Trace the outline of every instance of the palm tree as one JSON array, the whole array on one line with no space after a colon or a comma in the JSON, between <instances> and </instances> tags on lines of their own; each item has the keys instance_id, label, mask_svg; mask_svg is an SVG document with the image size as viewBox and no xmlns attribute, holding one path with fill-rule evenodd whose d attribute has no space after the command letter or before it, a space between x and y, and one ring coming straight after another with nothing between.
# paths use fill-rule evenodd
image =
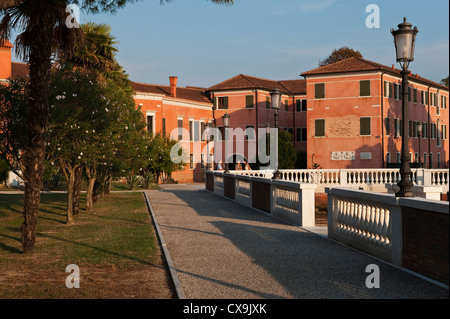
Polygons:
<instances>
[{"instance_id":1,"label":"palm tree","mask_svg":"<svg viewBox=\"0 0 450 319\"><path fill-rule=\"evenodd\" d=\"M28 133L28 144L25 151L24 162L25 169L24 174L25 179L24 206L24 221L21 227L23 252L34 252L36 228L38 217L45 153L45 139L48 123L48 104L51 62L57 46L64 52L71 52L77 37L81 37L81 32L76 28L65 28L65 22L67 18L66 8L69 3L69 0L1 0L0 5L0 40L9 39L13 29L22 32L15 41L17 54L29 63L29 110L27 127ZM102 11L107 12L114 12L118 9L135 0L72 0L71 4L83 4L82 9L94 13ZM223 4L231 4L234 0L209 0L214 3Z\"/></svg>"}]
</instances>

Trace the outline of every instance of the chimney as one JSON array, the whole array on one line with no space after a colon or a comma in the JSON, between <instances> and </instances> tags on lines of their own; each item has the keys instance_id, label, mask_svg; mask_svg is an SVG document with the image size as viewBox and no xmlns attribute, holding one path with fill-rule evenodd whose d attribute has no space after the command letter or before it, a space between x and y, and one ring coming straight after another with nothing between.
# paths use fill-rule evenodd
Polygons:
<instances>
[{"instance_id":1,"label":"chimney","mask_svg":"<svg viewBox=\"0 0 450 319\"><path fill-rule=\"evenodd\" d=\"M395 70L395 64L392 64L392 70Z\"/></svg>"},{"instance_id":2,"label":"chimney","mask_svg":"<svg viewBox=\"0 0 450 319\"><path fill-rule=\"evenodd\" d=\"M170 78L169 76L170 82L170 96L175 97L176 97L177 83L177 79L179 78L175 76L171 76Z\"/></svg>"},{"instance_id":3,"label":"chimney","mask_svg":"<svg viewBox=\"0 0 450 319\"><path fill-rule=\"evenodd\" d=\"M7 40L1 41L0 39L0 79L7 79L11 77L11 54L12 44Z\"/></svg>"}]
</instances>

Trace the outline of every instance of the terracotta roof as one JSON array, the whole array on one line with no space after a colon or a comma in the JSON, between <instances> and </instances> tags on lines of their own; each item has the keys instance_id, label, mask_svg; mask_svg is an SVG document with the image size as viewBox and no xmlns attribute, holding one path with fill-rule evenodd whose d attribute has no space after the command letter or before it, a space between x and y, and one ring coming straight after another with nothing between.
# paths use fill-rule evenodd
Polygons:
<instances>
[{"instance_id":1,"label":"terracotta roof","mask_svg":"<svg viewBox=\"0 0 450 319\"><path fill-rule=\"evenodd\" d=\"M190 87L189 88L177 87L176 97L170 97L170 86L157 85L140 83L131 81L131 84L134 90L139 93L148 93L159 94L176 99L186 100L196 102L208 103L212 103L208 97L209 96L204 93L204 89L200 88L196 88Z\"/></svg>"},{"instance_id":2,"label":"terracotta roof","mask_svg":"<svg viewBox=\"0 0 450 319\"><path fill-rule=\"evenodd\" d=\"M279 81L269 80L241 74L238 75L213 86L207 89L207 91L231 90L246 89L262 89L270 91L274 90L276 88L280 89L283 93L288 94L306 94L306 80L301 79L297 80Z\"/></svg>"},{"instance_id":3,"label":"terracotta roof","mask_svg":"<svg viewBox=\"0 0 450 319\"><path fill-rule=\"evenodd\" d=\"M28 79L29 75L29 68L27 64L26 63L12 62L11 65L11 78L16 79L21 77L25 79Z\"/></svg>"},{"instance_id":4,"label":"terracotta roof","mask_svg":"<svg viewBox=\"0 0 450 319\"><path fill-rule=\"evenodd\" d=\"M327 65L302 73L301 76L320 75L325 74L346 73L351 72L374 71L385 71L394 75L401 76L401 70L393 67L395 66L390 67L358 57L351 57L346 59ZM415 74L410 73L409 78L418 82L421 82L425 84L448 90L448 87L445 86L422 77Z\"/></svg>"}]
</instances>

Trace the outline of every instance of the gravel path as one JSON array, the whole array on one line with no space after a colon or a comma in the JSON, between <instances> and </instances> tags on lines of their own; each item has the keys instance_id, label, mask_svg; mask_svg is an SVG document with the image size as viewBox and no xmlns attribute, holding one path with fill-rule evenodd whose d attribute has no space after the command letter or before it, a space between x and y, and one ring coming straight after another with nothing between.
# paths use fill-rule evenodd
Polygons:
<instances>
[{"instance_id":1,"label":"gravel path","mask_svg":"<svg viewBox=\"0 0 450 319\"><path fill-rule=\"evenodd\" d=\"M370 298L393 299L416 298L449 298L448 290L388 264L299 227L293 226L260 212L206 191L202 185L166 185L163 190L148 191L147 194L156 217L185 295L189 299L248 299L267 298L271 299L284 298L306 299L333 298ZM380 276L380 288L366 288L366 278L373 274L366 271L366 267L372 264L378 265Z\"/></svg>"}]
</instances>

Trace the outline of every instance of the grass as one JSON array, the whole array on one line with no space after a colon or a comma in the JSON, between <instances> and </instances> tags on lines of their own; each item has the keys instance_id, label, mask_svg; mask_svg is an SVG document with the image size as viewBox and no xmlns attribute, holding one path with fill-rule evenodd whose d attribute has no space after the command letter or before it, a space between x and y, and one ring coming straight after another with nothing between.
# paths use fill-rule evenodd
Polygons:
<instances>
[{"instance_id":1,"label":"grass","mask_svg":"<svg viewBox=\"0 0 450 319\"><path fill-rule=\"evenodd\" d=\"M19 230L22 220L23 195L0 194L0 280L0 299L21 298L156 298L173 299L172 288L169 283L167 270L161 252L142 193L114 193L99 199L92 211L86 213L83 209L75 219L75 224L70 226L65 224L66 194L48 194L42 195L36 239L36 250L32 255L22 253ZM68 289L65 284L66 277L70 274L65 272L66 265L77 264L80 270L80 289Z\"/></svg>"}]
</instances>

